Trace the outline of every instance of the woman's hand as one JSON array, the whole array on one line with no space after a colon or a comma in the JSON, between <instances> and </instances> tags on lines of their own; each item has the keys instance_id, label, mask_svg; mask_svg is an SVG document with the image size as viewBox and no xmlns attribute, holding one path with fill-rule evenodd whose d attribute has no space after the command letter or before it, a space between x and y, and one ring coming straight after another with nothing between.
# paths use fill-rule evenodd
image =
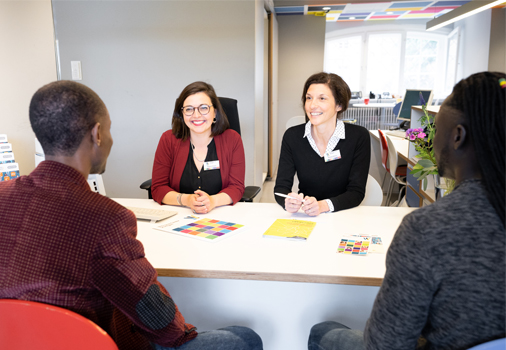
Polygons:
<instances>
[{"instance_id":1,"label":"woman's hand","mask_svg":"<svg viewBox=\"0 0 506 350\"><path fill-rule=\"evenodd\" d=\"M193 194L185 194L182 199L183 199L183 204L188 207L196 214L204 214L208 212L209 212L209 199L207 202L205 196L201 196L200 194L195 193ZM209 197L206 193L201 191L203 193L209 198Z\"/></svg>"},{"instance_id":2,"label":"woman's hand","mask_svg":"<svg viewBox=\"0 0 506 350\"><path fill-rule=\"evenodd\" d=\"M304 203L302 207L302 209L307 215L312 216L317 216L321 213L329 211L328 205L326 201L317 201L315 197L311 197L307 196L304 199Z\"/></svg>"},{"instance_id":3,"label":"woman's hand","mask_svg":"<svg viewBox=\"0 0 506 350\"><path fill-rule=\"evenodd\" d=\"M289 193L288 196L296 198L300 198L299 199L285 198L285 210L290 213L294 213L298 212L301 207L304 196L302 193L298 194L293 193Z\"/></svg>"},{"instance_id":4,"label":"woman's hand","mask_svg":"<svg viewBox=\"0 0 506 350\"><path fill-rule=\"evenodd\" d=\"M191 208L195 213L202 214L210 212L211 210L215 208L216 204L214 199L211 195L210 197L206 192L200 190L196 190L192 196L194 197L194 200L192 204Z\"/></svg>"}]
</instances>

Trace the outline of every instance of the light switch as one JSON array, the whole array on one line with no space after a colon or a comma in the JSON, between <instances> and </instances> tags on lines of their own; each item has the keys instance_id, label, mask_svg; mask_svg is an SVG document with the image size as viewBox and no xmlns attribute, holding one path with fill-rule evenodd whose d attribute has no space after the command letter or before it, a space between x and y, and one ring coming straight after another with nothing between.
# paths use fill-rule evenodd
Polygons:
<instances>
[{"instance_id":1,"label":"light switch","mask_svg":"<svg viewBox=\"0 0 506 350\"><path fill-rule=\"evenodd\" d=\"M82 74L81 65L81 61L71 61L72 80L82 80Z\"/></svg>"}]
</instances>

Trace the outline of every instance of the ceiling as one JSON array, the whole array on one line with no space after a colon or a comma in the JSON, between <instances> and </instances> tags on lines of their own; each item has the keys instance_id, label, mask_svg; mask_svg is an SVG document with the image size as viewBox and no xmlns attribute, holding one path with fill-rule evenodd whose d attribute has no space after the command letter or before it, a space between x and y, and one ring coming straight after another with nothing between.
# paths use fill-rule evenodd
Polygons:
<instances>
[{"instance_id":1,"label":"ceiling","mask_svg":"<svg viewBox=\"0 0 506 350\"><path fill-rule=\"evenodd\" d=\"M361 21L384 20L419 19L429 19L438 17L455 9L469 2L471 0L456 0L398 1L389 2L370 0L353 0L342 3L337 3L337 1L318 0L274 0L275 11L277 16L292 15L305 15L326 16L326 22Z\"/></svg>"}]
</instances>

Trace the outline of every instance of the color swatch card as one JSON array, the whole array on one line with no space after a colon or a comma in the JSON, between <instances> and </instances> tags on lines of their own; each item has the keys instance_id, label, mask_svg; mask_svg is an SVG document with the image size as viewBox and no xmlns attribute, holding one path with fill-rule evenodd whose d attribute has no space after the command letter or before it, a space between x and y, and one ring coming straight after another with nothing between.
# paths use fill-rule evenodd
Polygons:
<instances>
[{"instance_id":1,"label":"color swatch card","mask_svg":"<svg viewBox=\"0 0 506 350\"><path fill-rule=\"evenodd\" d=\"M278 238L292 240L305 241L307 240L316 224L316 222L306 220L286 219L277 219L267 230L263 235L263 237L270 238Z\"/></svg>"},{"instance_id":2,"label":"color swatch card","mask_svg":"<svg viewBox=\"0 0 506 350\"><path fill-rule=\"evenodd\" d=\"M381 237L377 236L365 235L352 235L348 236L342 237L337 251L338 253L350 255L358 255L363 256L369 253L383 253L383 246L382 242Z\"/></svg>"},{"instance_id":3,"label":"color swatch card","mask_svg":"<svg viewBox=\"0 0 506 350\"><path fill-rule=\"evenodd\" d=\"M371 241L370 242L370 237L346 236L347 237L342 237L337 251L339 254L354 255L364 256L368 254Z\"/></svg>"},{"instance_id":4,"label":"color swatch card","mask_svg":"<svg viewBox=\"0 0 506 350\"><path fill-rule=\"evenodd\" d=\"M209 242L215 242L231 236L236 233L244 227L244 225L226 221L222 221L208 218L203 218L196 221L188 222L186 224L177 226L174 225L175 222L171 222L154 228L156 229L189 237Z\"/></svg>"}]
</instances>

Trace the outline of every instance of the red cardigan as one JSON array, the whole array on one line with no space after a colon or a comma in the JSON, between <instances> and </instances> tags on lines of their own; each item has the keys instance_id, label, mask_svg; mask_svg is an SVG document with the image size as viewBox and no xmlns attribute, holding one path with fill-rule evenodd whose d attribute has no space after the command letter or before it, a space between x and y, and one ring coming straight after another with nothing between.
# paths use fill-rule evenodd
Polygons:
<instances>
[{"instance_id":1,"label":"red cardigan","mask_svg":"<svg viewBox=\"0 0 506 350\"><path fill-rule=\"evenodd\" d=\"M171 129L162 134L155 155L152 174L152 185L151 187L153 199L160 204L167 193L173 191L180 192L180 182L188 157L190 144L190 140L183 141L176 138L173 134ZM245 172L245 158L243 145L240 135L235 131L231 129L227 129L221 134L214 137L218 157L220 164L220 168L222 180L222 189L219 193L225 193L229 195L234 204L242 198L245 188L244 184Z\"/></svg>"}]
</instances>

